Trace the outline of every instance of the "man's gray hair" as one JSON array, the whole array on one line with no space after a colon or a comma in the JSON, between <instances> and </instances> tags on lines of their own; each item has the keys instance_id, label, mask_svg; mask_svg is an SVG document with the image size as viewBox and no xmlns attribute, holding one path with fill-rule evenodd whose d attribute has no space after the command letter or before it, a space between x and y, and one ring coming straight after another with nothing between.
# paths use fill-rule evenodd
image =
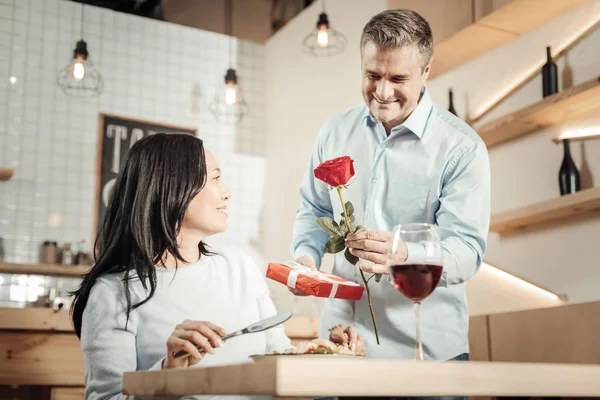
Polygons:
<instances>
[{"instance_id":1,"label":"man's gray hair","mask_svg":"<svg viewBox=\"0 0 600 400\"><path fill-rule=\"evenodd\" d=\"M415 11L404 9L393 9L384 11L374 16L365 26L362 33L360 45L361 57L367 43L372 43L380 49L387 50L400 48L417 44L422 60L422 69L426 66L432 58L433 52L433 41L432 32L428 22L420 15Z\"/></svg>"}]
</instances>

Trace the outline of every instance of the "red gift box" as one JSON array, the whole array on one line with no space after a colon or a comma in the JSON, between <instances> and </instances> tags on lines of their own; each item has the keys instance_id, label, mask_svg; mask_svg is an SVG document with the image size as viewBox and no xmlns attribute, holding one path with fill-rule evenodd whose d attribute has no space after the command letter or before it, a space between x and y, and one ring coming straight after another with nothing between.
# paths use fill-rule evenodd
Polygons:
<instances>
[{"instance_id":1,"label":"red gift box","mask_svg":"<svg viewBox=\"0 0 600 400\"><path fill-rule=\"evenodd\" d=\"M294 288L304 293L317 297L346 299L349 300L359 300L364 290L364 287L354 282L329 274L313 270L296 262L290 261L283 264L269 263L266 273L267 277L278 282L285 284L290 288Z\"/></svg>"}]
</instances>

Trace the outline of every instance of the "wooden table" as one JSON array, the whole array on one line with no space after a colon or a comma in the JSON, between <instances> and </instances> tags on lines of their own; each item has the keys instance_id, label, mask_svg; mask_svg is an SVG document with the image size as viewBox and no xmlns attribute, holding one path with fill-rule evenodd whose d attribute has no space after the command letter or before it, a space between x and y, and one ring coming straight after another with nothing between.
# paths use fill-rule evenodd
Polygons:
<instances>
[{"instance_id":1,"label":"wooden table","mask_svg":"<svg viewBox=\"0 0 600 400\"><path fill-rule=\"evenodd\" d=\"M600 365L485 362L422 362L315 356L280 356L264 357L253 363L216 367L173 370L132 372L124 374L123 393L128 395L167 396L201 395L268 395L280 397L363 396L430 396L453 395L478 396L561 396L600 397Z\"/></svg>"}]
</instances>

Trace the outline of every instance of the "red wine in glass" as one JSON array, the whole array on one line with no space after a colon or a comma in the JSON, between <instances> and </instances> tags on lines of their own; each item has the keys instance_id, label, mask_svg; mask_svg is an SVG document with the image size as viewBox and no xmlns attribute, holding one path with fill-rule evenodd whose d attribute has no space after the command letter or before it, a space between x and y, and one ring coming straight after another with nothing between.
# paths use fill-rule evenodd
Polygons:
<instances>
[{"instance_id":1,"label":"red wine in glass","mask_svg":"<svg viewBox=\"0 0 600 400\"><path fill-rule=\"evenodd\" d=\"M425 298L431 294L438 284L441 277L443 268L441 265L429 264L402 264L400 265L394 265L390 267L390 272L394 287L408 298L414 302L420 302Z\"/></svg>"},{"instance_id":2,"label":"red wine in glass","mask_svg":"<svg viewBox=\"0 0 600 400\"><path fill-rule=\"evenodd\" d=\"M413 302L416 329L415 340L415 360L420 361L424 359L423 348L420 338L420 303L434 291L442 277L443 265L443 251L439 233L434 225L426 223L409 223L395 226L390 239L386 260L393 283L396 289Z\"/></svg>"}]
</instances>

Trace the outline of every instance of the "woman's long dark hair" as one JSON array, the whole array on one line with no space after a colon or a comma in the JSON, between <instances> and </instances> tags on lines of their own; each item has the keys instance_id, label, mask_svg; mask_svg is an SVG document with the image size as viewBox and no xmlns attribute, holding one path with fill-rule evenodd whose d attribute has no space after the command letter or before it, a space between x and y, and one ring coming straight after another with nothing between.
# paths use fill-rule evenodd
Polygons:
<instances>
[{"instance_id":1,"label":"woman's long dark hair","mask_svg":"<svg viewBox=\"0 0 600 400\"><path fill-rule=\"evenodd\" d=\"M131 311L142 305L153 297L157 282L155 267L162 263L162 258L166 251L179 260L186 262L196 260L184 260L178 250L177 237L189 203L205 185L207 176L203 141L190 135L158 133L144 138L135 143L129 151L125 163L116 180L94 248L95 265L84 277L79 289L73 292L74 298L71 310L75 332L80 338L83 313L93 286L102 275L125 272L123 280L127 303L127 321ZM148 294L144 300L132 305L129 281L137 276ZM200 241L199 250L202 255L212 254L204 243Z\"/></svg>"}]
</instances>

